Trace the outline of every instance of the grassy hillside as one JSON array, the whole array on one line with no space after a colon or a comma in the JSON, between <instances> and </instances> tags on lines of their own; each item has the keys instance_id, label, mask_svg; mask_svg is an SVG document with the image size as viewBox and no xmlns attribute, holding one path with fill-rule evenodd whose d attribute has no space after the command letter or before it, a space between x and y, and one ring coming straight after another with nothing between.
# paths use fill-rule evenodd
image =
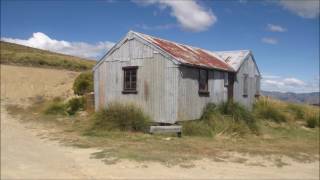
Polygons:
<instances>
[{"instance_id":1,"label":"grassy hillside","mask_svg":"<svg viewBox=\"0 0 320 180\"><path fill-rule=\"evenodd\" d=\"M1 64L6 64L17 65L37 67L45 67L59 69L66 69L76 71L81 71L88 70L92 68L96 62L92 60L89 60L77 57L66 55L38 49L11 43L1 41Z\"/></svg>"},{"instance_id":2,"label":"grassy hillside","mask_svg":"<svg viewBox=\"0 0 320 180\"><path fill-rule=\"evenodd\" d=\"M320 92L301 93L286 92L268 91L262 91L262 95L272 97L272 98L277 99L288 102L299 103L305 103L309 104L318 105L320 104L320 99L319 95Z\"/></svg>"}]
</instances>

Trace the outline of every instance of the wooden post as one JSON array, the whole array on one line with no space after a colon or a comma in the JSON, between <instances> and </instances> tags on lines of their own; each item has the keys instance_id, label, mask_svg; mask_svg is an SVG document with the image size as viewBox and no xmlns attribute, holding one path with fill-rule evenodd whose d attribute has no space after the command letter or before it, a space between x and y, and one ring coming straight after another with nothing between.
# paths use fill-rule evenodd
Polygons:
<instances>
[{"instance_id":1,"label":"wooden post","mask_svg":"<svg viewBox=\"0 0 320 180\"><path fill-rule=\"evenodd\" d=\"M89 113L93 112L95 108L94 107L94 93L92 92L90 93L88 93L84 95L85 101L85 110Z\"/></svg>"}]
</instances>

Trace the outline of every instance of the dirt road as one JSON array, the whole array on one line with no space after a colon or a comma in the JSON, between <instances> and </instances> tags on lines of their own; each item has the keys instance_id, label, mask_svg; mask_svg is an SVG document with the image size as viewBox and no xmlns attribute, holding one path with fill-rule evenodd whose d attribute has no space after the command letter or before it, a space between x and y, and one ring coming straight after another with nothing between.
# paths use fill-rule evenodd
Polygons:
<instances>
[{"instance_id":1,"label":"dirt road","mask_svg":"<svg viewBox=\"0 0 320 180\"><path fill-rule=\"evenodd\" d=\"M270 179L316 179L320 176L317 169L319 166L319 162L309 163L300 163L292 161L289 159L285 160L289 165L280 168L264 159L257 157L248 158L253 162L251 166L239 163L231 162L217 162L209 160L200 160L194 162L195 167L187 168L183 168L179 166L167 167L161 164L151 162L141 163L124 160L116 164L108 165L99 160L90 158L92 153L97 152L97 149L80 149L62 146L56 142L45 139L41 139L37 134L41 133L41 129L30 129L27 124L22 124L8 115L2 105L1 114L1 179L15 179L24 178L33 179L91 179L95 178L100 179L154 179L158 178L171 179L206 179L210 178L253 179L263 178ZM261 162L265 167L260 166Z\"/></svg>"},{"instance_id":2,"label":"dirt road","mask_svg":"<svg viewBox=\"0 0 320 180\"><path fill-rule=\"evenodd\" d=\"M179 166L168 167L158 163L152 162L146 162L142 163L125 160L123 160L118 163L109 165L105 164L100 160L91 158L91 154L98 151L98 149L83 149L64 146L47 138L40 138L39 134L45 134L41 128L27 123L21 123L18 119L11 116L6 112L5 108L7 101L19 102L19 99L38 95L37 93L25 95L22 91L8 96L8 89L10 89L18 91L20 83L10 83L11 78L18 80L17 77L28 77L29 83L34 82L34 87L38 83L33 80L39 77L38 71L41 73L46 70L36 68L27 70L23 68L19 70L20 67L8 67L12 70L6 70L7 74L1 74L1 90L6 90L7 93L1 93L1 179L160 179L219 179L223 178L236 179L319 179L319 162L305 163L296 162L288 158L283 158L286 165L282 167L278 167L261 157L245 157L252 163L226 162L221 162L205 159L192 162L194 166L188 168ZM52 73L58 75L68 77L66 71L59 71L53 70ZM57 88L56 84L53 85L47 84L45 93L49 94L53 92L46 92L52 88ZM69 83L61 83L62 86L70 87L69 79L62 78L58 81L68 81ZM47 82L53 81L56 82L55 77L47 74ZM7 72L13 72L17 73L15 77ZM33 71L33 73L27 74L22 74L29 71ZM41 96L44 91L39 91Z\"/></svg>"}]
</instances>

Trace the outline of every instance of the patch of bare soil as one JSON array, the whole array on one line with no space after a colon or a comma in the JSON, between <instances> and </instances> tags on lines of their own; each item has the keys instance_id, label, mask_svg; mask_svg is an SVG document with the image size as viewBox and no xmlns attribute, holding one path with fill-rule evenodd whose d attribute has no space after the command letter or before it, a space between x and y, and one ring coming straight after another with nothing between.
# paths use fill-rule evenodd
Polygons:
<instances>
[{"instance_id":1,"label":"patch of bare soil","mask_svg":"<svg viewBox=\"0 0 320 180\"><path fill-rule=\"evenodd\" d=\"M19 119L8 114L5 108L8 102L15 104L27 104L29 98L40 96L48 97L61 96L69 96L72 82L76 75L74 72L66 71L35 68L27 68L1 65L1 92L1 100L1 179L110 179L219 179L223 178L230 179L319 179L319 161L308 163L298 162L286 157L272 156L267 159L261 156L254 156L235 153L226 154L226 158L220 158L216 160L203 159L172 166L168 166L155 162L140 162L125 160L120 160L113 164L107 164L100 159L96 159L92 155L102 150L88 147L87 149L63 146L56 141L52 141L48 135L48 129L42 129L41 126L24 123L19 122Z\"/></svg>"}]
</instances>

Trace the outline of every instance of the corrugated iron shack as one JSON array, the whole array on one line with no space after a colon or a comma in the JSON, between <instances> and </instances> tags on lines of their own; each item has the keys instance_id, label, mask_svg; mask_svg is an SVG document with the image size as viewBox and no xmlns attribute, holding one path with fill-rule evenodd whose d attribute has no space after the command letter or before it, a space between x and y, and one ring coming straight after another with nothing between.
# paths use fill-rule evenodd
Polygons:
<instances>
[{"instance_id":1,"label":"corrugated iron shack","mask_svg":"<svg viewBox=\"0 0 320 180\"><path fill-rule=\"evenodd\" d=\"M203 109L207 103L218 103L231 99L242 104L250 109L255 99L260 93L260 82L261 76L251 50L225 51L210 51L162 39L136 32L129 31L125 37L112 48L108 52L97 64L93 69L94 73L94 84L95 106L96 110L106 107L113 102L130 103L134 103L138 105L153 118L155 122L173 124L179 121L196 119L200 117Z\"/></svg>"}]
</instances>

